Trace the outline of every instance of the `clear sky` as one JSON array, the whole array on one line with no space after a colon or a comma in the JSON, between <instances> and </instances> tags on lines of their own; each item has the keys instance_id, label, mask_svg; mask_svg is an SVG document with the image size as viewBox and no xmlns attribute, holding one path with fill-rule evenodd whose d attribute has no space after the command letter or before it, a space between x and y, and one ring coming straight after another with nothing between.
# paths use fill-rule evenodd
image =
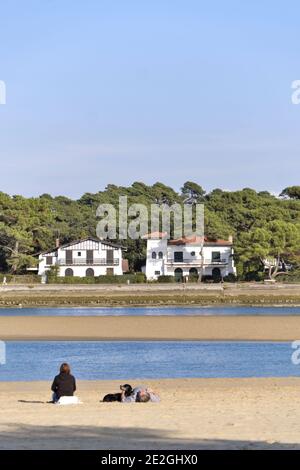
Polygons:
<instances>
[{"instance_id":1,"label":"clear sky","mask_svg":"<svg viewBox=\"0 0 300 470\"><path fill-rule=\"evenodd\" d=\"M256 0L249 2L235 1L165 0L2 0L0 4L0 79L6 82L8 103L0 106L0 189L10 194L37 195L43 193L62 194L77 198L83 193L100 191L109 183L128 185L135 181L153 183L159 180L178 189L186 179L196 181L208 190L217 187L228 189L251 187L277 192L289 185L300 184L300 106L291 104L291 82L300 78L300 5L298 1Z\"/></svg>"}]
</instances>

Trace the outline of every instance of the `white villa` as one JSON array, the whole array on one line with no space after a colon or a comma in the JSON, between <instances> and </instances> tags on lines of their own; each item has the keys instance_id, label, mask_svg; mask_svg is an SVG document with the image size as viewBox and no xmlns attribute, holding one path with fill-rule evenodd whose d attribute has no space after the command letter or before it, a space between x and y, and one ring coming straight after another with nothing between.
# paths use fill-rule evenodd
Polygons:
<instances>
[{"instance_id":1,"label":"white villa","mask_svg":"<svg viewBox=\"0 0 300 470\"><path fill-rule=\"evenodd\" d=\"M113 275L111 274L121 275L127 270L126 261L122 257L122 246L103 240L90 237L66 244L60 246L58 240L55 249L39 254L39 265L38 274L44 277L52 266L59 266L58 276L62 277L69 276L76 276L80 277L106 275L106 274Z\"/></svg>"},{"instance_id":2,"label":"white villa","mask_svg":"<svg viewBox=\"0 0 300 470\"><path fill-rule=\"evenodd\" d=\"M186 276L211 276L214 278L220 279L230 274L236 274L236 270L233 257L233 241L231 236L228 241L219 239L215 240L205 238L196 237L168 240L165 233L157 232L146 235L147 243L147 255L145 273L148 280L155 280L161 275L170 275L174 276L179 280Z\"/></svg>"}]
</instances>

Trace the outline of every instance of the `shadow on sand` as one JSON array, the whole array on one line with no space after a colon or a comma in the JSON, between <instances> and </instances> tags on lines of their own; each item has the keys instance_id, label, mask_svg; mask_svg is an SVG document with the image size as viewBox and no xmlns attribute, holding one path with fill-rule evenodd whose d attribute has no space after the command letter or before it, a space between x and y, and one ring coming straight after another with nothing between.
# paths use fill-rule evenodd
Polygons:
<instances>
[{"instance_id":1,"label":"shadow on sand","mask_svg":"<svg viewBox=\"0 0 300 470\"><path fill-rule=\"evenodd\" d=\"M87 426L39 426L25 425L17 423L12 423L6 426L6 431L1 432L0 449L38 449L42 450L49 449L82 449L91 450L116 449L121 450L128 449L132 450L136 449L197 450L238 449L295 449L300 450L300 444L296 443L284 444L275 442L234 440L202 439L197 440L173 438L168 436L168 431L144 429Z\"/></svg>"}]
</instances>

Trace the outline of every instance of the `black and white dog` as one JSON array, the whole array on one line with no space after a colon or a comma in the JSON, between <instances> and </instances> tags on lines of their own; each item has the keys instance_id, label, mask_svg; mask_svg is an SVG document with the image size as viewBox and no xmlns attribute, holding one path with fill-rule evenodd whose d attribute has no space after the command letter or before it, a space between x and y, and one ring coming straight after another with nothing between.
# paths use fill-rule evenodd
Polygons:
<instances>
[{"instance_id":1,"label":"black and white dog","mask_svg":"<svg viewBox=\"0 0 300 470\"><path fill-rule=\"evenodd\" d=\"M121 402L121 393L115 393L113 394L109 394L105 395L102 401L105 402ZM132 387L128 384L125 384L120 386L120 389L125 392L125 397L127 397L131 395L133 391Z\"/></svg>"}]
</instances>

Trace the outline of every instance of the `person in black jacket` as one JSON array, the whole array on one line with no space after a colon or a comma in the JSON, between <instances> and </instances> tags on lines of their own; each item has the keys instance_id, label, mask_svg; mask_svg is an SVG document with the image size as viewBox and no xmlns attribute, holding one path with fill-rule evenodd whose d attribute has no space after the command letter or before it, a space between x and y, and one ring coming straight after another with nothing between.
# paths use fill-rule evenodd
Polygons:
<instances>
[{"instance_id":1,"label":"person in black jacket","mask_svg":"<svg viewBox=\"0 0 300 470\"><path fill-rule=\"evenodd\" d=\"M60 371L59 375L55 376L51 389L53 393L52 399L55 404L62 396L73 396L76 389L76 382L75 377L71 374L71 370L69 364L63 363L60 367Z\"/></svg>"}]
</instances>

